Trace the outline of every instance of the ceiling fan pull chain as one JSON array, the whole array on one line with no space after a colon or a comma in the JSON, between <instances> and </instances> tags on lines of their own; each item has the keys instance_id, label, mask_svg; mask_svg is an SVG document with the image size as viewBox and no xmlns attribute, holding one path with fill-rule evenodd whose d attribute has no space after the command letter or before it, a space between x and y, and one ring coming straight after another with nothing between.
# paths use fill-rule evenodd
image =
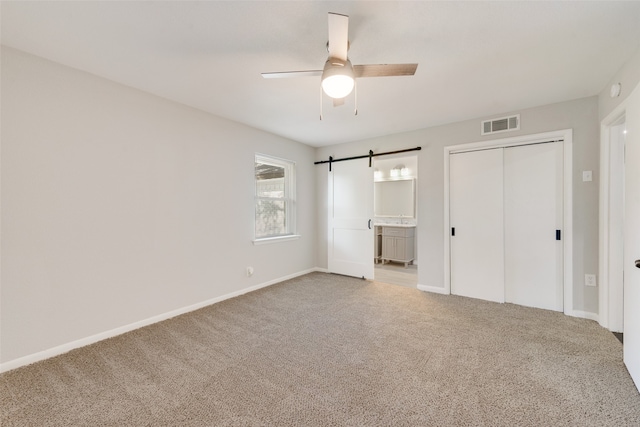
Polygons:
<instances>
[{"instance_id":1,"label":"ceiling fan pull chain","mask_svg":"<svg viewBox=\"0 0 640 427\"><path fill-rule=\"evenodd\" d=\"M357 102L357 80L354 80L354 100L355 108L354 115L356 116L358 115Z\"/></svg>"},{"instance_id":2,"label":"ceiling fan pull chain","mask_svg":"<svg viewBox=\"0 0 640 427\"><path fill-rule=\"evenodd\" d=\"M323 93L322 87L320 85L320 121L322 121L322 116L323 116L322 112L323 108L322 109L323 105L322 99Z\"/></svg>"}]
</instances>

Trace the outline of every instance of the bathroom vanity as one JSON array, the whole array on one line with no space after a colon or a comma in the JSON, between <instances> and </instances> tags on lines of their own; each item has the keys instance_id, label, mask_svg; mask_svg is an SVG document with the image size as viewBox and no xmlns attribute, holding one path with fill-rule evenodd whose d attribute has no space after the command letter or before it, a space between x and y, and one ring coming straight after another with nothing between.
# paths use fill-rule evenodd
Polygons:
<instances>
[{"instance_id":1,"label":"bathroom vanity","mask_svg":"<svg viewBox=\"0 0 640 427\"><path fill-rule=\"evenodd\" d=\"M402 224L392 225L376 225L375 248L376 259L378 259L383 263L391 261L404 263L405 267L415 259L415 225Z\"/></svg>"}]
</instances>

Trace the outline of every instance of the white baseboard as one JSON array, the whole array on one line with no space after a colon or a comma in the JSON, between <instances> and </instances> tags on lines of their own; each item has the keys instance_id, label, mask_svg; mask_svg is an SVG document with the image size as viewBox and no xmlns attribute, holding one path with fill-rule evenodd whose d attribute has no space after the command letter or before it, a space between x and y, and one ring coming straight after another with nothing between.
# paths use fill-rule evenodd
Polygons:
<instances>
[{"instance_id":1,"label":"white baseboard","mask_svg":"<svg viewBox=\"0 0 640 427\"><path fill-rule=\"evenodd\" d=\"M153 324L183 314L232 298L287 280L313 272L325 270L320 268L313 268L272 280L256 285L234 292L161 314L136 322L77 340L35 353L5 362L0 364L0 373L8 371L40 361L62 354L66 353L72 350L82 347Z\"/></svg>"},{"instance_id":2,"label":"white baseboard","mask_svg":"<svg viewBox=\"0 0 640 427\"><path fill-rule=\"evenodd\" d=\"M443 287L431 286L418 284L416 288L422 291L435 293L448 295L451 293L448 291Z\"/></svg>"},{"instance_id":3,"label":"white baseboard","mask_svg":"<svg viewBox=\"0 0 640 427\"><path fill-rule=\"evenodd\" d=\"M48 349L12 360L0 364L0 373L5 372L66 353L72 350L92 344L119 335L183 314L232 298L297 277L313 272L329 273L326 268L315 267L310 269L295 273L275 279L234 292L227 294L155 316L136 322ZM570 316L598 321L598 313L574 310L565 314ZM422 285L418 284L417 289L423 291L441 294L451 294L443 287Z\"/></svg>"},{"instance_id":4,"label":"white baseboard","mask_svg":"<svg viewBox=\"0 0 640 427\"><path fill-rule=\"evenodd\" d=\"M599 315L596 313L577 310L572 310L564 312L564 314L569 316L597 321L599 320ZM422 291L430 292L449 295L451 293L442 287L422 285L418 284L417 288Z\"/></svg>"},{"instance_id":5,"label":"white baseboard","mask_svg":"<svg viewBox=\"0 0 640 427\"><path fill-rule=\"evenodd\" d=\"M596 313L577 310L571 310L564 313L569 316L587 319L596 321L597 323L599 320L599 315Z\"/></svg>"}]
</instances>

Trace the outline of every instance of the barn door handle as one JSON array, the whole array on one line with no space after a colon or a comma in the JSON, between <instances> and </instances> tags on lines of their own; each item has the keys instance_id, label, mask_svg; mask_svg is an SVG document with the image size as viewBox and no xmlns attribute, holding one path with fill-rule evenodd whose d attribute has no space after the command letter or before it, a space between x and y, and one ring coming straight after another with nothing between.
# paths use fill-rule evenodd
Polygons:
<instances>
[{"instance_id":1,"label":"barn door handle","mask_svg":"<svg viewBox=\"0 0 640 427\"><path fill-rule=\"evenodd\" d=\"M371 219L369 219L368 222L368 228L371 229Z\"/></svg>"},{"instance_id":2,"label":"barn door handle","mask_svg":"<svg viewBox=\"0 0 640 427\"><path fill-rule=\"evenodd\" d=\"M640 259L636 260L635 261L635 266L636 268L640 268Z\"/></svg>"}]
</instances>

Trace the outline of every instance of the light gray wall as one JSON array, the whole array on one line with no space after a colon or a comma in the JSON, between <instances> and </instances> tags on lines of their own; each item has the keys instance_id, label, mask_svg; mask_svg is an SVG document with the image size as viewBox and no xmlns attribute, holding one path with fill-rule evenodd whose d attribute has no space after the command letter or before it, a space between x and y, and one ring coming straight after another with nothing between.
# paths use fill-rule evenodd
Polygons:
<instances>
[{"instance_id":1,"label":"light gray wall","mask_svg":"<svg viewBox=\"0 0 640 427\"><path fill-rule=\"evenodd\" d=\"M444 250L443 237L444 169L443 150L445 146L567 129L573 129L573 220L574 224L573 237L574 310L594 313L598 311L598 288L586 288L583 283L584 273L598 273L598 150L599 144L598 97L591 97L582 99L514 112L521 114L521 130L496 135L480 136L480 120L503 116L499 115L398 134L340 145L318 148L316 154L316 160L326 160L330 155L335 158L367 154L369 149L377 153L421 146L422 150L418 152L418 208L419 212L418 231L418 247L420 255L418 284L429 286L444 287ZM316 170L320 216L318 226L318 266L327 267L327 236L326 219L321 219L327 208L327 165L317 165ZM593 170L594 182L582 182L582 170Z\"/></svg>"},{"instance_id":2,"label":"light gray wall","mask_svg":"<svg viewBox=\"0 0 640 427\"><path fill-rule=\"evenodd\" d=\"M19 51L3 47L1 75L2 146L1 173L2 216L1 329L2 342L0 362L7 362L192 305L316 267L316 205L313 148L195 110ZM252 245L253 232L254 156L255 151L297 161L298 230L302 236L299 240L259 246ZM255 276L246 278L245 267L254 266Z\"/></svg>"},{"instance_id":3,"label":"light gray wall","mask_svg":"<svg viewBox=\"0 0 640 427\"><path fill-rule=\"evenodd\" d=\"M625 99L629 96L640 82L640 47L636 52L627 62L612 78L599 94L599 116L600 120L604 119L610 113ZM613 83L621 83L622 90L620 96L615 98L610 98L610 88Z\"/></svg>"}]
</instances>

